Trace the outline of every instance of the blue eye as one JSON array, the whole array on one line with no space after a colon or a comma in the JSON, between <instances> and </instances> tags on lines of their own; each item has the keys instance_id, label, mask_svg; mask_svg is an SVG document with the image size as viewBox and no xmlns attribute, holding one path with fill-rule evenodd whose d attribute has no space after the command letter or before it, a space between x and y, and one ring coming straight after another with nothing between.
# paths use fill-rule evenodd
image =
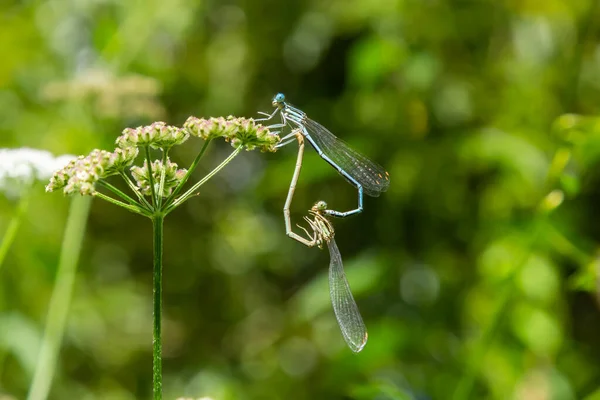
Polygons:
<instances>
[{"instance_id":1,"label":"blue eye","mask_svg":"<svg viewBox=\"0 0 600 400\"><path fill-rule=\"evenodd\" d=\"M274 100L278 102L284 102L285 100L285 95L283 93L279 93L275 96Z\"/></svg>"}]
</instances>

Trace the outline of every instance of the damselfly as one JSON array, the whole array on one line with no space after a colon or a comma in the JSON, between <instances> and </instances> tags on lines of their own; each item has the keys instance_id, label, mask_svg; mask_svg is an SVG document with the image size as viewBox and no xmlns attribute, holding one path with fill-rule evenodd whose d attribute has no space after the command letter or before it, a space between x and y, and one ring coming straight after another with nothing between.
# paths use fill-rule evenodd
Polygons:
<instances>
[{"instance_id":1,"label":"damselfly","mask_svg":"<svg viewBox=\"0 0 600 400\"><path fill-rule=\"evenodd\" d=\"M319 201L308 211L312 218L304 217L313 233L302 227L309 239L307 239L295 234L294 238L300 242L310 247L318 246L320 249L326 242L330 254L329 277L330 296L336 318L344 339L353 352L360 352L366 344L368 337L367 330L353 296L343 268L342 258L334 238L334 230L332 224L323 213L327 208L327 204L323 201ZM287 226L290 221L286 221Z\"/></svg>"},{"instance_id":2,"label":"damselfly","mask_svg":"<svg viewBox=\"0 0 600 400\"><path fill-rule=\"evenodd\" d=\"M272 105L277 108L271 114L259 112L267 117L256 121L264 121L272 119L278 112L281 117L281 123L269 126L270 129L283 128L289 123L299 130L321 157L332 166L350 183L358 189L358 205L356 209L344 212L332 210L323 210L324 214L337 217L344 217L362 212L363 208L363 193L376 198L389 187L389 174L385 169L356 151L339 139L323 126L307 117L306 113L286 102L283 93L279 93L272 99ZM291 133L283 137L278 147L283 146L295 140L297 133L295 128Z\"/></svg>"}]
</instances>

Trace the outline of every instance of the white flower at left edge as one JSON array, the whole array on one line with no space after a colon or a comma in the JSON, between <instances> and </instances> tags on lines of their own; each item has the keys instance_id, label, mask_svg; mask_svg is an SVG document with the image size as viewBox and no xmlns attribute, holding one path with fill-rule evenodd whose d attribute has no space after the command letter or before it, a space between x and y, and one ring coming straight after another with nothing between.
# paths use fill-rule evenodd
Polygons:
<instances>
[{"instance_id":1,"label":"white flower at left edge","mask_svg":"<svg viewBox=\"0 0 600 400\"><path fill-rule=\"evenodd\" d=\"M70 161L76 158L74 155L63 155L56 157L47 151L28 148L17 148L13 149L5 148L0 148L0 191L9 197L17 197L21 195L25 189L29 187L37 181L47 181L53 174L57 170L63 167Z\"/></svg>"}]
</instances>

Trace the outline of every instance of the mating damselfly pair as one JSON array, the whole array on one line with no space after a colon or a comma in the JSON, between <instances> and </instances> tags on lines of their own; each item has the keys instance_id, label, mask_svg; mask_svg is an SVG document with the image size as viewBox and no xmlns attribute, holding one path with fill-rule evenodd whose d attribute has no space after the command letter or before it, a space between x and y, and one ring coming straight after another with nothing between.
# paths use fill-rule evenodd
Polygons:
<instances>
[{"instance_id":1,"label":"mating damselfly pair","mask_svg":"<svg viewBox=\"0 0 600 400\"><path fill-rule=\"evenodd\" d=\"M283 136L278 148L297 140L299 147L296 165L283 211L286 230L288 236L309 247L317 246L321 248L326 243L330 253L329 282L332 305L344 339L353 352L361 352L367 341L367 331L353 296L343 268L342 258L334 238L334 228L326 216L345 217L363 212L363 193L375 197L389 188L389 174L380 166L354 150L321 125L307 117L306 113L286 102L283 94L279 93L272 99L272 105L277 109L272 113L260 113L267 117L256 121L269 121L279 113L282 122L268 126L272 129L283 129L289 125L292 129L289 134ZM310 217L304 217L313 233L302 227L308 238L303 237L293 232L290 217L290 209L296 185L301 171L304 149L304 138L308 141L321 157L332 166L351 184L358 189L358 208L344 212L327 209L327 204L323 201L317 202L309 211Z\"/></svg>"}]
</instances>

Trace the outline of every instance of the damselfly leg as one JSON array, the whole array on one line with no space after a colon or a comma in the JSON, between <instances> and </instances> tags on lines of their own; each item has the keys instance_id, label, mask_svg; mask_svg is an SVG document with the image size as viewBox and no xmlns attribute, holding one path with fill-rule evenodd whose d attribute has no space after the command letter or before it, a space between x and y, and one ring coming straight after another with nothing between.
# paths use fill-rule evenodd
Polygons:
<instances>
[{"instance_id":1,"label":"damselfly leg","mask_svg":"<svg viewBox=\"0 0 600 400\"><path fill-rule=\"evenodd\" d=\"M292 179L289 188L288 193L283 210L286 233L287 236L309 247L313 247L318 245L319 238L314 235L309 234L305 228L299 227L304 230L307 235L308 239L301 236L293 232L291 223L290 210L296 186L301 172L304 149L304 138L299 129L295 129L293 132L298 142L298 153L295 167ZM316 229L313 229L313 233L315 233Z\"/></svg>"}]
</instances>

